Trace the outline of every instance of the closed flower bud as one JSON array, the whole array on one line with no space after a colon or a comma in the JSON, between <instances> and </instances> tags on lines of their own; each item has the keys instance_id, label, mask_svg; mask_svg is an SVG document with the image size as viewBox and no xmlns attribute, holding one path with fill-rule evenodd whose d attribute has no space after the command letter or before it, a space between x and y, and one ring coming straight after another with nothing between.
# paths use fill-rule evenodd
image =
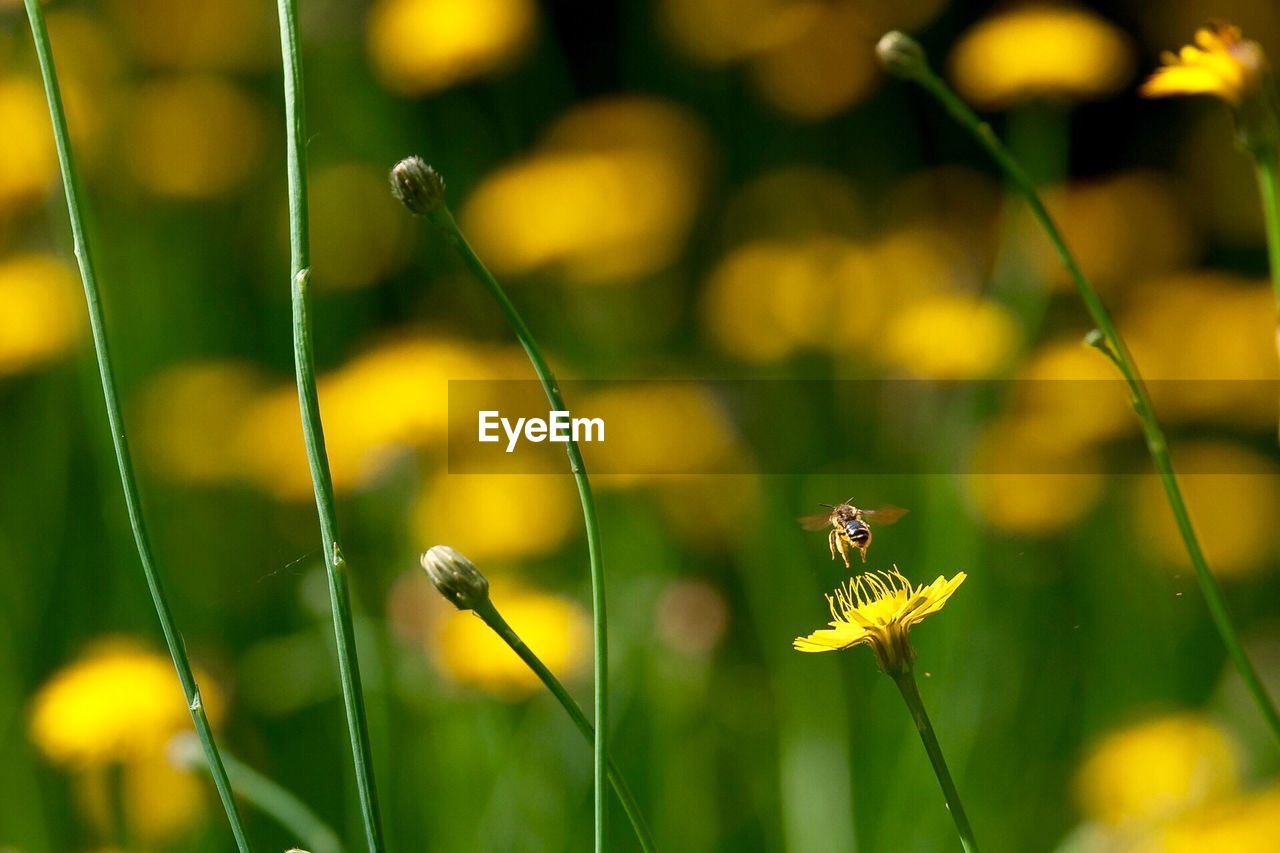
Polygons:
<instances>
[{"instance_id":1,"label":"closed flower bud","mask_svg":"<svg viewBox=\"0 0 1280 853\"><path fill-rule=\"evenodd\" d=\"M877 57L882 67L890 74L905 79L915 79L921 76L928 68L927 58L921 45L909 35L897 30L886 33L879 41L876 48Z\"/></svg>"},{"instance_id":2,"label":"closed flower bud","mask_svg":"<svg viewBox=\"0 0 1280 853\"><path fill-rule=\"evenodd\" d=\"M390 180L393 195L413 213L417 215L426 215L444 204L445 186L443 179L436 170L419 157L411 156L400 161L391 169Z\"/></svg>"},{"instance_id":3,"label":"closed flower bud","mask_svg":"<svg viewBox=\"0 0 1280 853\"><path fill-rule=\"evenodd\" d=\"M448 546L436 545L421 556L421 565L437 590L460 610L473 610L489 599L489 583L472 562Z\"/></svg>"}]
</instances>

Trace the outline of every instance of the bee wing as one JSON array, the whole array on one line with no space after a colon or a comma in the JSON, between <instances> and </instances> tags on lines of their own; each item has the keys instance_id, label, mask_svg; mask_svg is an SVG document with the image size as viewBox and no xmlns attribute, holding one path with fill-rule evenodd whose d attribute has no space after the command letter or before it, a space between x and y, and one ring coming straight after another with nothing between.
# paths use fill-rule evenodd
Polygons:
<instances>
[{"instance_id":1,"label":"bee wing","mask_svg":"<svg viewBox=\"0 0 1280 853\"><path fill-rule=\"evenodd\" d=\"M886 525L895 523L903 516L908 513L908 510L892 505L886 505L875 509L863 511L863 517L869 521L873 521L879 525Z\"/></svg>"},{"instance_id":2,"label":"bee wing","mask_svg":"<svg viewBox=\"0 0 1280 853\"><path fill-rule=\"evenodd\" d=\"M820 531L830 526L830 513L819 513L798 518L797 520L803 529L810 531Z\"/></svg>"}]
</instances>

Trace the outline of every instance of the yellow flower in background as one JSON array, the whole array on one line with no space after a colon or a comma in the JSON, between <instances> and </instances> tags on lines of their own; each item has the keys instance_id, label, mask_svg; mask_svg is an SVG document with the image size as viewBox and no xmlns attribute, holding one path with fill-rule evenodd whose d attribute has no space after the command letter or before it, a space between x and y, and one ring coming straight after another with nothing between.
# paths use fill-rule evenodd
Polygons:
<instances>
[{"instance_id":1,"label":"yellow flower in background","mask_svg":"<svg viewBox=\"0 0 1280 853\"><path fill-rule=\"evenodd\" d=\"M1012 421L995 423L986 430L975 447L966 484L972 506L984 523L997 530L1028 536L1046 536L1065 530L1093 509L1103 495L1102 459L1082 448L1054 447L1051 434L1045 436L1037 422Z\"/></svg>"},{"instance_id":2,"label":"yellow flower in background","mask_svg":"<svg viewBox=\"0 0 1280 853\"><path fill-rule=\"evenodd\" d=\"M265 381L254 366L240 361L205 361L181 364L165 371L147 383L135 405L139 456L159 475L175 482L195 484L214 484L232 482L240 478L242 465L235 454L234 442L228 441L243 415L258 399Z\"/></svg>"},{"instance_id":3,"label":"yellow flower in background","mask_svg":"<svg viewBox=\"0 0 1280 853\"><path fill-rule=\"evenodd\" d=\"M1066 454L1096 449L1101 443L1138 433L1139 424L1133 414L1129 391L1112 364L1102 353L1084 343L1082 335L1046 343L1034 352L1017 374L1011 402L1011 417L1018 424L1021 443L1033 445L1035 450Z\"/></svg>"},{"instance_id":4,"label":"yellow flower in background","mask_svg":"<svg viewBox=\"0 0 1280 853\"><path fill-rule=\"evenodd\" d=\"M149 66L177 70L254 70L270 66L274 59L272 48L277 48L275 14L270 5L248 0L109 0L108 10L122 31L134 57Z\"/></svg>"},{"instance_id":5,"label":"yellow flower in background","mask_svg":"<svg viewBox=\"0 0 1280 853\"><path fill-rule=\"evenodd\" d=\"M705 172L708 142L696 117L669 103L648 98L628 97L594 102L575 108L552 127L534 153L487 176L464 204L461 216L463 230L497 275L552 271L575 283L602 284L632 281L668 267L680 252L696 211Z\"/></svg>"},{"instance_id":6,"label":"yellow flower in background","mask_svg":"<svg viewBox=\"0 0 1280 853\"><path fill-rule=\"evenodd\" d=\"M92 766L161 754L172 735L191 726L187 705L171 661L130 639L115 638L102 641L77 661L54 674L36 693L31 707L30 738L51 762L72 766ZM206 711L214 723L221 717L222 697L214 682L198 674Z\"/></svg>"},{"instance_id":7,"label":"yellow flower in background","mask_svg":"<svg viewBox=\"0 0 1280 853\"><path fill-rule=\"evenodd\" d=\"M881 670L888 674L908 671L916 656L909 638L909 630L928 616L940 611L967 576L962 571L950 579L940 576L928 585L913 585L895 568L888 572L866 573L853 578L827 597L832 619L829 627L795 639L793 647L801 652L822 652L844 650L859 645L870 645Z\"/></svg>"},{"instance_id":8,"label":"yellow flower in background","mask_svg":"<svg viewBox=\"0 0 1280 853\"><path fill-rule=\"evenodd\" d=\"M957 89L968 100L981 108L1000 109L1020 102L1042 97L1075 101L1096 99L1118 92L1134 73L1131 45L1125 34L1105 19L1080 7L1033 4L998 14L981 21L964 34L950 56L951 76Z\"/></svg>"},{"instance_id":9,"label":"yellow flower in background","mask_svg":"<svg viewBox=\"0 0 1280 853\"><path fill-rule=\"evenodd\" d=\"M1151 853L1272 853L1280 836L1280 788L1274 786L1266 790L1233 798L1186 815L1174 821L1157 834L1157 841L1151 845Z\"/></svg>"},{"instance_id":10,"label":"yellow flower in background","mask_svg":"<svg viewBox=\"0 0 1280 853\"><path fill-rule=\"evenodd\" d=\"M997 374L1008 366L1020 345L1020 334L1014 318L996 302L955 294L936 296L907 306L888 319L880 354L884 360L918 377L943 380L980 378Z\"/></svg>"},{"instance_id":11,"label":"yellow flower in background","mask_svg":"<svg viewBox=\"0 0 1280 853\"><path fill-rule=\"evenodd\" d=\"M1135 281L1190 266L1200 253L1200 242L1184 199L1183 189L1166 176L1150 171L1129 171L1049 189L1044 193L1045 202L1087 276L1104 294L1130 285ZM1021 209L1016 215L1017 240L1037 266L1038 275L1062 290L1070 290L1073 286L1049 240L1029 212Z\"/></svg>"},{"instance_id":12,"label":"yellow flower in background","mask_svg":"<svg viewBox=\"0 0 1280 853\"><path fill-rule=\"evenodd\" d=\"M32 254L15 256L0 261L0 377L28 370L51 361L68 351L78 338L85 324L85 313L78 275L74 269L56 257Z\"/></svg>"},{"instance_id":13,"label":"yellow flower in background","mask_svg":"<svg viewBox=\"0 0 1280 853\"><path fill-rule=\"evenodd\" d=\"M38 80L22 77L0 77L0 127L4 127L4 143L0 148L0 215L7 213L10 208L27 204L45 195L53 185L58 169L51 128L42 89Z\"/></svg>"},{"instance_id":14,"label":"yellow flower in background","mask_svg":"<svg viewBox=\"0 0 1280 853\"><path fill-rule=\"evenodd\" d=\"M387 87L404 94L426 94L503 69L518 59L531 42L537 25L536 7L530 0L376 0L369 13L367 47L376 74Z\"/></svg>"},{"instance_id":15,"label":"yellow flower in background","mask_svg":"<svg viewBox=\"0 0 1280 853\"><path fill-rule=\"evenodd\" d=\"M625 384L584 397L577 411L603 419L609 430L603 443L583 444L582 450L593 479L601 490L628 487L650 482L662 482L672 475L722 473L725 466L738 461L741 450L731 418L710 389L695 382L668 381ZM672 424L678 424L678 439L673 441Z\"/></svg>"},{"instance_id":16,"label":"yellow flower in background","mask_svg":"<svg viewBox=\"0 0 1280 853\"><path fill-rule=\"evenodd\" d=\"M577 491L568 475L496 474L451 474L439 473L429 482L413 514L413 528L416 541L448 541L456 544L459 551L478 561L526 558L546 555L557 550L580 525Z\"/></svg>"},{"instance_id":17,"label":"yellow flower in background","mask_svg":"<svg viewBox=\"0 0 1280 853\"><path fill-rule=\"evenodd\" d=\"M1084 816L1108 825L1161 821L1236 792L1240 767L1237 746L1228 733L1199 714L1180 714L1148 720L1106 735L1093 746L1077 772L1075 786Z\"/></svg>"},{"instance_id":18,"label":"yellow flower in background","mask_svg":"<svg viewBox=\"0 0 1280 853\"><path fill-rule=\"evenodd\" d=\"M881 31L869 26L866 15L855 3L835 2L810 5L803 22L795 22L792 36L754 57L748 71L763 100L781 112L801 120L820 120L838 114L869 94L879 78L873 44Z\"/></svg>"},{"instance_id":19,"label":"yellow flower in background","mask_svg":"<svg viewBox=\"0 0 1280 853\"><path fill-rule=\"evenodd\" d=\"M817 3L789 0L661 0L659 6L660 20L666 35L684 55L702 64L721 65L758 54L792 38L810 22L818 11Z\"/></svg>"},{"instance_id":20,"label":"yellow flower in background","mask_svg":"<svg viewBox=\"0 0 1280 853\"><path fill-rule=\"evenodd\" d=\"M189 200L204 199L228 194L244 187L261 164L267 137L267 125L262 106L248 93L226 80L213 77L174 77L144 84L137 93L126 129L127 160L134 178L145 188L160 195Z\"/></svg>"},{"instance_id":21,"label":"yellow flower in background","mask_svg":"<svg viewBox=\"0 0 1280 853\"><path fill-rule=\"evenodd\" d=\"M1236 445L1209 442L1177 447L1172 451L1184 497L1210 567L1218 577L1243 577L1274 569L1277 554L1276 517L1280 510L1280 483L1276 478L1277 468L1267 457ZM1135 520L1142 539L1157 556L1176 568L1191 568L1158 478L1153 475L1141 477L1133 493Z\"/></svg>"},{"instance_id":22,"label":"yellow flower in background","mask_svg":"<svg viewBox=\"0 0 1280 853\"><path fill-rule=\"evenodd\" d=\"M1142 86L1141 93L1148 97L1206 94L1218 97L1234 106L1240 106L1259 86L1266 67L1265 57L1258 43L1243 38L1239 29L1231 25L1217 24L1198 29L1194 36L1195 44L1182 47L1177 54L1165 53L1162 58L1163 63Z\"/></svg>"},{"instance_id":23,"label":"yellow flower in background","mask_svg":"<svg viewBox=\"0 0 1280 853\"><path fill-rule=\"evenodd\" d=\"M312 254L312 280L317 286L343 290L365 287L381 281L408 261L412 232L412 222L388 192L385 169L358 163L346 163L318 169L310 181L310 223Z\"/></svg>"},{"instance_id":24,"label":"yellow flower in background","mask_svg":"<svg viewBox=\"0 0 1280 853\"><path fill-rule=\"evenodd\" d=\"M112 797L118 796L123 819L131 835L138 840L154 844L170 842L202 823L207 815L207 782L201 775L175 767L164 751L128 760L118 771L120 790L116 795L112 790L111 770L102 766L79 770L73 781L79 807L98 831L108 837L117 819Z\"/></svg>"},{"instance_id":25,"label":"yellow flower in background","mask_svg":"<svg viewBox=\"0 0 1280 853\"><path fill-rule=\"evenodd\" d=\"M341 494L367 487L386 471L389 464L408 452L444 444L448 426L449 380L527 378L527 364L516 350L481 347L446 339L406 338L377 345L356 356L339 369L319 377L318 386L334 487ZM282 384L263 393L244 410L235 430L232 450L245 478L282 500L307 500L313 496L295 386Z\"/></svg>"},{"instance_id":26,"label":"yellow flower in background","mask_svg":"<svg viewBox=\"0 0 1280 853\"><path fill-rule=\"evenodd\" d=\"M543 687L537 677L503 641L470 611L454 611L447 616L429 637L432 656L444 674L457 683L486 691L502 698L516 700L538 692ZM566 599L500 581L493 584L492 599L513 629L559 678L572 678L587 659L590 648L590 625L582 608Z\"/></svg>"}]
</instances>

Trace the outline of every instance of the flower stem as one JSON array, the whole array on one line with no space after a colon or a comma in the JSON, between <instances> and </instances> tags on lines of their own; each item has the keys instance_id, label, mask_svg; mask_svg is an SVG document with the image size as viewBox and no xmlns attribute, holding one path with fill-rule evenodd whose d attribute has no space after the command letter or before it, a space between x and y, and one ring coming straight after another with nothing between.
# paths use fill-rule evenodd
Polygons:
<instances>
[{"instance_id":1,"label":"flower stem","mask_svg":"<svg viewBox=\"0 0 1280 853\"><path fill-rule=\"evenodd\" d=\"M575 725L590 744L594 742L594 729L579 705L555 676L509 625L489 598L473 610L526 664L550 691L568 714ZM645 821L634 795L610 757L607 762L608 776L618 798L630 820L642 849L646 853L653 853L656 849L650 830Z\"/></svg>"},{"instance_id":2,"label":"flower stem","mask_svg":"<svg viewBox=\"0 0 1280 853\"><path fill-rule=\"evenodd\" d=\"M292 283L293 339L296 375L305 444L317 507L335 632L339 671L365 837L369 850L378 853L384 849L365 705L361 684L346 564L338 539L334 492L322 425L315 374L310 312L310 288L309 229L305 148L306 141L302 77L298 39L297 0L277 0L284 71L284 95L286 114Z\"/></svg>"},{"instance_id":3,"label":"flower stem","mask_svg":"<svg viewBox=\"0 0 1280 853\"><path fill-rule=\"evenodd\" d=\"M1252 152L1255 160L1256 172L1264 218L1268 251L1270 275L1277 305L1277 329L1276 342L1278 355L1280 355L1280 195L1277 184L1277 152L1272 148Z\"/></svg>"},{"instance_id":4,"label":"flower stem","mask_svg":"<svg viewBox=\"0 0 1280 853\"><path fill-rule=\"evenodd\" d=\"M224 754L223 759L231 778L234 790L264 813L272 817L307 847L309 853L344 853L344 848L336 832L291 792L230 754ZM179 737L173 744L173 753L180 764L208 770L208 765L188 737Z\"/></svg>"},{"instance_id":5,"label":"flower stem","mask_svg":"<svg viewBox=\"0 0 1280 853\"><path fill-rule=\"evenodd\" d=\"M592 592L594 655L594 791L595 851L603 853L605 847L608 716L607 709L608 659L605 578L597 513L590 483L578 444L571 438L565 445L582 506L588 545ZM554 410L567 410L559 389L559 385L527 326L504 290L477 255L464 236L447 206L441 203L425 215L440 230L459 253L467 266L480 280L499 306L528 356L545 392L548 401Z\"/></svg>"},{"instance_id":6,"label":"flower stem","mask_svg":"<svg viewBox=\"0 0 1280 853\"><path fill-rule=\"evenodd\" d=\"M133 536L148 589L172 660L182 687L192 719L239 850L246 851L250 849L228 778L219 753L182 637L176 627L158 571L141 505L141 501L117 390L106 330L106 324L94 262L84 223L84 206L80 200L79 181L72 154L69 134L48 32L40 0L24 0L43 80L65 192L72 234L85 294L92 336L117 465Z\"/></svg>"},{"instance_id":7,"label":"flower stem","mask_svg":"<svg viewBox=\"0 0 1280 853\"><path fill-rule=\"evenodd\" d=\"M1194 528L1176 477L1163 431L1157 419L1150 396L1134 361L1099 295L1082 271L1041 199L1033 182L1004 146L988 124L984 122L926 64L915 70L911 77L935 97L952 117L976 139L1027 201L1035 217L1051 241L1098 330L1087 340L1110 358L1124 378L1148 448L1214 623L1232 661L1276 739L1280 741L1280 716L1242 645L1225 603L1220 585L1210 570Z\"/></svg>"},{"instance_id":8,"label":"flower stem","mask_svg":"<svg viewBox=\"0 0 1280 853\"><path fill-rule=\"evenodd\" d=\"M904 673L891 675L907 705L941 788L948 808L952 816L964 850L968 853L978 853L979 849L971 827L921 698L913 672L908 668Z\"/></svg>"}]
</instances>

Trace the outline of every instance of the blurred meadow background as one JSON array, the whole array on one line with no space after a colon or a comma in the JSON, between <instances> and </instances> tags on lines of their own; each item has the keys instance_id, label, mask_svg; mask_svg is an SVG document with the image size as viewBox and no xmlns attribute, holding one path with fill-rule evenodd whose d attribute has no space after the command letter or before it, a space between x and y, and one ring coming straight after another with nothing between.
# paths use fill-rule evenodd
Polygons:
<instances>
[{"instance_id":1,"label":"blurred meadow background","mask_svg":"<svg viewBox=\"0 0 1280 853\"><path fill-rule=\"evenodd\" d=\"M498 608L589 708L590 624L586 547L569 477L447 473L448 380L533 378L500 316L442 239L406 214L387 193L387 167L414 152L442 171L462 227L508 289L564 379L652 379L568 401L575 410L649 428L612 452L680 474L599 477L610 612L613 751L666 851L928 851L959 848L910 718L868 654L796 655L790 641L828 620L823 595L848 575L794 519L824 502L895 503L913 512L875 537L869 568L897 566L917 583L962 570L970 576L945 611L915 632L922 690L978 835L987 851L1274 851L1280 834L1280 755L1227 661L1193 577L1124 398L1081 398L1082 380L1113 379L1111 364L1080 342L1090 324L1043 237L968 139L917 89L881 78L872 47L889 27L915 32L962 95L987 115L1035 177L1151 380L1158 400L1198 528L1264 679L1280 693L1280 473L1275 316L1253 174L1218 103L1139 101L1141 77L1207 19L1229 19L1280 57L1280 7L1260 0L1120 0L1071 6L931 0L663 0L611 3L522 0L302 0L320 391L353 590L384 824L392 850L587 850L591 828L591 751L521 663L475 619L442 601L417 567L420 550L451 544L489 575ZM359 828L317 529L292 377L281 73L274 4L255 0L49 0L47 14L86 186L112 341L162 572L224 749L290 789L354 842ZM231 850L231 838L208 779L169 763L165 744L190 725L137 565L110 448L38 71L20 2L0 0L0 850ZM761 447L705 379L790 380ZM1064 380L880 386L912 395L913 424L882 416L862 380ZM778 447L824 465L752 475L754 458ZM248 809L255 845L280 851L298 840ZM635 849L629 825L613 807L610 849Z\"/></svg>"}]
</instances>

